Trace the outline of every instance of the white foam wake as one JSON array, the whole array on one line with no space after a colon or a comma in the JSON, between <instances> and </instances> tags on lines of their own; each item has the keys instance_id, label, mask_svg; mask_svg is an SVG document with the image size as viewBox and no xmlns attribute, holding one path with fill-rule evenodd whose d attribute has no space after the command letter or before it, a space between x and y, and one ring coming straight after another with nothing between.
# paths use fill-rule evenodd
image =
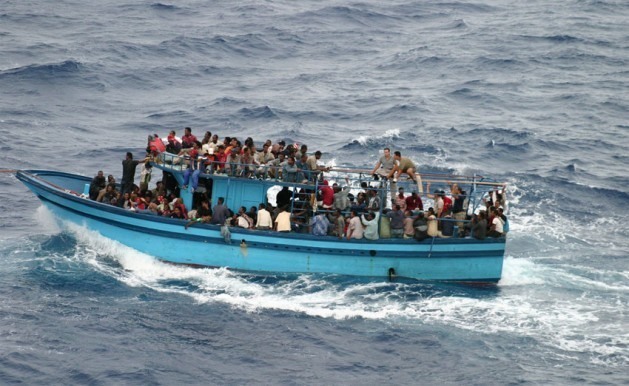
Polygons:
<instances>
[{"instance_id":1,"label":"white foam wake","mask_svg":"<svg viewBox=\"0 0 629 386\"><path fill-rule=\"evenodd\" d=\"M283 310L318 317L339 319L358 318L381 320L404 324L424 323L449 326L484 334L506 334L534 338L541 345L553 347L558 355L572 355L589 353L593 361L613 365L629 364L629 337L621 322L615 321L612 316L618 309L617 299L598 299L594 292L601 283L562 271L558 268L536 263L534 259L505 258L503 278L499 284L497 295L466 296L465 290L450 292L438 290L425 293L426 287L418 284L396 284L377 282L346 284L320 276L302 275L292 280L278 280L270 284L250 280L250 276L221 269L198 269L161 263L153 258L78 226L67 225L78 241L77 258L130 286L143 286L159 292L182 294L201 304L222 303L249 312L262 312L266 310ZM591 288L592 292L581 292L581 298L547 296L561 286ZM111 265L108 258L114 258L121 266Z\"/></svg>"}]
</instances>

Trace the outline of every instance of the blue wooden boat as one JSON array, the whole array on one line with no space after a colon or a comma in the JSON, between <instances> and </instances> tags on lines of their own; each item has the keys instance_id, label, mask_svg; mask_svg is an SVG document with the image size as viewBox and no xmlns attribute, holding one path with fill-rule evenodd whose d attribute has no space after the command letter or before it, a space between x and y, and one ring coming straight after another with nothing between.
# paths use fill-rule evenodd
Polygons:
<instances>
[{"instance_id":1,"label":"blue wooden boat","mask_svg":"<svg viewBox=\"0 0 629 386\"><path fill-rule=\"evenodd\" d=\"M331 236L317 236L299 233L286 233L230 227L231 239L226 239L219 225L201 224L184 228L185 221L135 212L90 200L81 194L92 178L63 172L40 170L16 171L16 177L27 186L58 219L80 225L165 262L205 267L225 267L235 270L262 273L321 273L390 279L394 277L408 279L471 282L497 282L501 277L506 238L478 240L471 238L429 238L420 242L412 239L346 240ZM256 204L264 201L269 187L286 184L280 181L234 178L216 174L201 176L213 180L212 206L220 195L224 197L229 208ZM173 165L163 159L153 166L168 171L183 185L181 166ZM189 190L182 190L181 195L190 208L192 195Z\"/></svg>"}]
</instances>

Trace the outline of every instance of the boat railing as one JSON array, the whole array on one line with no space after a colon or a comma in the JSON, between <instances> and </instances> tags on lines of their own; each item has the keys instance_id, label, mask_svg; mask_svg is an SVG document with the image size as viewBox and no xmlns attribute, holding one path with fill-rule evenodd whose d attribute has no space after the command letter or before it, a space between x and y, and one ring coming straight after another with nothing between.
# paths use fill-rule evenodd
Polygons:
<instances>
[{"instance_id":1,"label":"boat railing","mask_svg":"<svg viewBox=\"0 0 629 386\"><path fill-rule=\"evenodd\" d=\"M164 152L151 160L163 169L181 173L190 168L199 170L200 178L255 178L269 182L290 186L293 193L291 203L308 199L312 204L312 210L330 214L336 210L325 208L317 204L316 194L326 179L330 186L336 182L341 189L347 188L355 192L359 190L375 190L379 198L380 204L376 210L382 213L383 209L393 202L397 193L391 189L398 186L410 186L425 202L426 198L434 199L434 192L423 192L424 185L433 184L440 187L445 186L449 189L452 184L458 184L466 191L467 203L464 209L466 213L475 212L484 202L488 194L497 188L503 188L505 184L480 175L455 175L446 173L430 172L416 173L415 178L421 183L417 184L410 179L402 179L395 184L388 179L372 175L372 169L339 167L332 167L321 170L298 170L295 175L287 176L282 174L283 165L263 165L249 163L221 162L216 161L208 162L202 159L195 160L185 155L177 155ZM358 202L358 196L354 195L353 205L360 209L362 203ZM470 222L463 220L450 219L441 217L440 221ZM290 212L300 212L300 208L296 208L291 205ZM367 197L364 207L370 201ZM306 196L299 192L303 189Z\"/></svg>"}]
</instances>

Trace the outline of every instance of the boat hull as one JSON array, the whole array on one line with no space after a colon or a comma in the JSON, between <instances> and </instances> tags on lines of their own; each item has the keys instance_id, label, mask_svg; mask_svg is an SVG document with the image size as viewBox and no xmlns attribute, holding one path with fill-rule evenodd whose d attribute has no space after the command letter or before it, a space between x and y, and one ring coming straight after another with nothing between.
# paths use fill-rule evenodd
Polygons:
<instances>
[{"instance_id":1,"label":"boat hull","mask_svg":"<svg viewBox=\"0 0 629 386\"><path fill-rule=\"evenodd\" d=\"M58 219L82 226L139 251L171 263L213 267L224 267L237 270L272 273L318 273L387 278L392 274L398 277L425 280L495 282L501 278L505 243L503 239L481 241L470 239L430 239L420 242L410 239L392 239L376 241L358 240L347 241L335 238L231 228L231 241L226 240L218 226L197 224L185 230L185 221L132 212L82 198L76 194L89 179L61 172L33 171L17 173L17 177L29 188Z\"/></svg>"}]
</instances>

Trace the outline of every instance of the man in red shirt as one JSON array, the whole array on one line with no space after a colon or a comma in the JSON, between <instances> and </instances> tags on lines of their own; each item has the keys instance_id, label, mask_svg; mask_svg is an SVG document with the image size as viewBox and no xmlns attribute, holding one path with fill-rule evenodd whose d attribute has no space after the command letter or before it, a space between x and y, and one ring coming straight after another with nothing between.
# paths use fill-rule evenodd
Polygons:
<instances>
[{"instance_id":1,"label":"man in red shirt","mask_svg":"<svg viewBox=\"0 0 629 386\"><path fill-rule=\"evenodd\" d=\"M416 190L413 190L411 196L407 197L406 196L405 202L406 200L406 206L407 210L414 211L418 209L423 211L423 203L420 196L418 195Z\"/></svg>"},{"instance_id":2,"label":"man in red shirt","mask_svg":"<svg viewBox=\"0 0 629 386\"><path fill-rule=\"evenodd\" d=\"M188 148L192 147L194 142L198 142L196 136L192 135L190 127L186 127L184 130L184 135L182 138L182 147L184 148Z\"/></svg>"}]
</instances>

